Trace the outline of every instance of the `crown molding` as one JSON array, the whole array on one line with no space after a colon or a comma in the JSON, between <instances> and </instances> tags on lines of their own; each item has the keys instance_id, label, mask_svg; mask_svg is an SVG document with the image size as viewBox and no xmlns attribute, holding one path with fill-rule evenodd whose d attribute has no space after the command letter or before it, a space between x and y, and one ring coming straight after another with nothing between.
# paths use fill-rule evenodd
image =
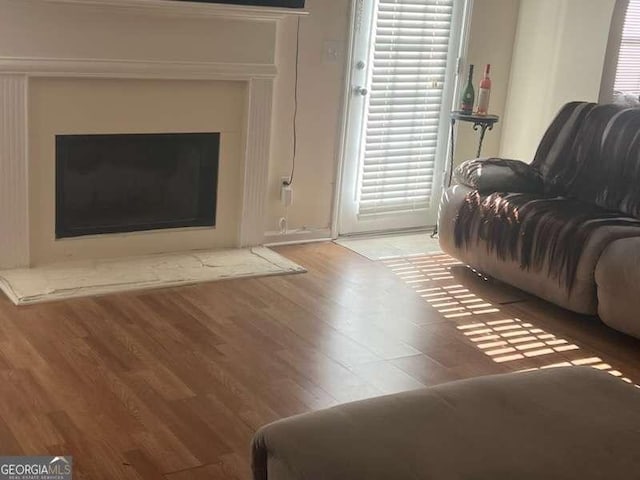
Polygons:
<instances>
[{"instance_id":1,"label":"crown molding","mask_svg":"<svg viewBox=\"0 0 640 480\"><path fill-rule=\"evenodd\" d=\"M107 8L114 8L126 11L179 16L214 17L243 20L262 21L277 21L289 16L301 16L308 15L308 11L301 9L278 8L222 4L215 4L168 0L36 0L41 2L89 6Z\"/></svg>"},{"instance_id":2,"label":"crown molding","mask_svg":"<svg viewBox=\"0 0 640 480\"><path fill-rule=\"evenodd\" d=\"M277 75L277 66L270 64L255 64L233 63L156 61L96 59L39 58L0 57L0 73L11 74L25 74L29 76L66 77L130 78L169 79L205 79L228 80L247 80L257 78L271 79Z\"/></svg>"}]
</instances>

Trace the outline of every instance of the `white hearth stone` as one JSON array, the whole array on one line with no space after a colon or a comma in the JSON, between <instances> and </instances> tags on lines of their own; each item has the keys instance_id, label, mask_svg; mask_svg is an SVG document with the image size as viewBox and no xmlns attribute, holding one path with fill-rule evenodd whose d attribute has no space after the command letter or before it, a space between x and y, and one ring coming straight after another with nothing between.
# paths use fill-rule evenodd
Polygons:
<instances>
[{"instance_id":1,"label":"white hearth stone","mask_svg":"<svg viewBox=\"0 0 640 480\"><path fill-rule=\"evenodd\" d=\"M110 259L65 262L32 268L15 269L0 271L0 287L15 305L24 305L83 296L98 295L125 291L176 286L233 278L288 274L306 272L304 268L266 247L202 251Z\"/></svg>"}]
</instances>

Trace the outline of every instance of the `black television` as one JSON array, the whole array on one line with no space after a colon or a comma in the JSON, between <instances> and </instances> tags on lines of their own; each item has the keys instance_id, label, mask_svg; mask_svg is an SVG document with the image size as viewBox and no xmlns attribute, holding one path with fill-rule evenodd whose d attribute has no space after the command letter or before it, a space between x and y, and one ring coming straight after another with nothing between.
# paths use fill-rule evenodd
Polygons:
<instances>
[{"instance_id":1,"label":"black television","mask_svg":"<svg viewBox=\"0 0 640 480\"><path fill-rule=\"evenodd\" d=\"M178 0L181 1L188 1L202 3L210 3L227 4L242 5L257 6L274 7L297 8L304 8L305 4L305 0Z\"/></svg>"}]
</instances>

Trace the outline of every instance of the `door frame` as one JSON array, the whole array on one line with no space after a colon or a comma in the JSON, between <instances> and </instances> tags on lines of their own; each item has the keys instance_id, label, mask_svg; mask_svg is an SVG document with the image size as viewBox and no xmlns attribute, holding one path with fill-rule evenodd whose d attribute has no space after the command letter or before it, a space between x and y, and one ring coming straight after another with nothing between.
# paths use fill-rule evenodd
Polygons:
<instances>
[{"instance_id":1,"label":"door frame","mask_svg":"<svg viewBox=\"0 0 640 480\"><path fill-rule=\"evenodd\" d=\"M330 229L332 240L340 236L340 225L341 203L343 201L345 172L348 167L346 159L349 137L349 119L351 114L354 65L353 67L356 36L356 17L361 16L364 2L372 0L351 0L349 23L348 46L344 65L345 69L339 127L339 135L338 150L336 165ZM467 55L471 20L475 0L457 0L462 2L461 12L462 18L460 23L458 51L452 99L454 103L461 90L463 81L462 69ZM437 184L435 197L439 197L442 193L441 180L445 172L441 171L437 173L434 180ZM450 135L449 133L444 156L450 150ZM375 233L375 232L354 233L353 235L365 235ZM402 228L400 230L416 230Z\"/></svg>"}]
</instances>

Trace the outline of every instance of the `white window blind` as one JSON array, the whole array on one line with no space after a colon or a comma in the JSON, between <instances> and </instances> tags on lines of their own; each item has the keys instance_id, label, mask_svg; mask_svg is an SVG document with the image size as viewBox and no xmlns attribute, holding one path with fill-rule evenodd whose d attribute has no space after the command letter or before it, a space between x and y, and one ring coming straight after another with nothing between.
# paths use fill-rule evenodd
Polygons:
<instances>
[{"instance_id":1,"label":"white window blind","mask_svg":"<svg viewBox=\"0 0 640 480\"><path fill-rule=\"evenodd\" d=\"M436 152L454 0L379 0L373 30L372 61L364 140L359 205L359 215L366 215L420 210L429 208L432 195Z\"/></svg>"},{"instance_id":2,"label":"white window blind","mask_svg":"<svg viewBox=\"0 0 640 480\"><path fill-rule=\"evenodd\" d=\"M615 91L623 92L627 94L640 95L640 0L630 0L625 17L614 86Z\"/></svg>"}]
</instances>

